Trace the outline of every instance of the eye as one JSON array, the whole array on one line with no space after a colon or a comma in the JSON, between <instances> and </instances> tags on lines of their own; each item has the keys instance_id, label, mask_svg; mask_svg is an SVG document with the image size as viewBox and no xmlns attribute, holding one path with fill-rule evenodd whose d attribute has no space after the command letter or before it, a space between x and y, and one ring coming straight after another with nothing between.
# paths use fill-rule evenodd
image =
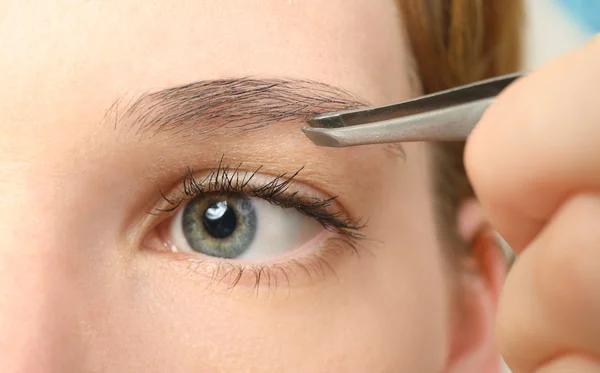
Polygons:
<instances>
[{"instance_id":1,"label":"eye","mask_svg":"<svg viewBox=\"0 0 600 373\"><path fill-rule=\"evenodd\" d=\"M207 256L226 259L267 260L277 257L299 248L323 231L324 227L317 221L292 208L285 209L259 198L249 197L240 193L211 192L202 194L186 202L175 215L167 231L167 239L174 251L203 254Z\"/></svg>"},{"instance_id":2,"label":"eye","mask_svg":"<svg viewBox=\"0 0 600 373\"><path fill-rule=\"evenodd\" d=\"M175 265L184 274L192 273L202 275L209 285L215 283L226 283L229 290L243 283L253 289L266 288L268 293L279 284L293 285L312 284L315 277L334 273L339 258L344 253L356 253L361 247L359 241L365 238L361 231L365 226L360 219L352 218L336 200L336 196L329 196L315 188L293 180L303 169L290 174L284 173L274 176L259 173L260 167L254 171L243 171L241 163L234 168L220 164L216 169L198 174L188 168L179 187L166 193L160 192L163 202L155 208L149 220L152 228L143 238L139 246L145 250L171 252Z\"/></svg>"}]
</instances>

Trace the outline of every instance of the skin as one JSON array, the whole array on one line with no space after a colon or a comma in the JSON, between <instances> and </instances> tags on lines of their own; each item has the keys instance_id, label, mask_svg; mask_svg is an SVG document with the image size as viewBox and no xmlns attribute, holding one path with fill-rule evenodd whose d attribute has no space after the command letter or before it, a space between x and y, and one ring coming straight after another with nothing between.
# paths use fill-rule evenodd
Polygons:
<instances>
[{"instance_id":1,"label":"skin","mask_svg":"<svg viewBox=\"0 0 600 373\"><path fill-rule=\"evenodd\" d=\"M597 224L600 218L600 148L597 143L600 136L600 111L594 90L600 83L600 38L597 36L584 47L560 58L519 81L504 92L495 104L486 114L469 140L466 152L467 169L487 216L520 255L508 278L501 301L497 327L497 332L503 354L515 373L600 372L600 313L598 252L600 236Z\"/></svg>"},{"instance_id":2,"label":"skin","mask_svg":"<svg viewBox=\"0 0 600 373\"><path fill-rule=\"evenodd\" d=\"M309 79L340 87L378 105L406 99L419 94L409 79L410 55L398 13L392 1L262 1L148 2L128 1L37 1L0 3L0 205L0 370L4 372L374 372L496 372L498 355L490 332L496 297L503 277L502 264L490 238L483 237L473 249L480 254L462 264L474 271L450 268L444 245L437 240L426 145L407 143L405 160L380 146L351 149L316 148L300 131L301 121L276 124L261 130L211 138L135 137L103 120L109 107L120 98L203 80L244 76ZM216 168L224 154L224 161L269 176L305 168L295 182L319 195L340 195L336 207L354 217L370 220L358 256L347 247L327 256L331 270L292 270L287 285L279 274L279 283L255 287L251 277L243 277L232 290L227 281L211 282L210 267L220 259L206 258L210 264L190 268L190 256L168 252L155 231L173 215L148 215L148 211L164 203L158 191L177 189L188 167L204 172ZM466 207L460 217L464 239L472 239L479 230L481 211ZM281 260L318 254L321 245L301 242ZM271 258L262 265L271 266L281 259Z\"/></svg>"}]
</instances>

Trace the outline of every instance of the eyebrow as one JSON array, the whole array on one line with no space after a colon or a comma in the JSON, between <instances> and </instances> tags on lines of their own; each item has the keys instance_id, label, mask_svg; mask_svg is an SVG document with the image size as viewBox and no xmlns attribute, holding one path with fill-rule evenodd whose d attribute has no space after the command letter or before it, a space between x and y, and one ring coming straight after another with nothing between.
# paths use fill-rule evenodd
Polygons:
<instances>
[{"instance_id":1,"label":"eyebrow","mask_svg":"<svg viewBox=\"0 0 600 373\"><path fill-rule=\"evenodd\" d=\"M104 119L113 124L115 128L124 128L128 132L133 132L139 137L148 136L153 137L160 134L173 134L179 136L189 136L219 134L259 129L278 123L294 121L305 121L310 117L320 113L354 109L368 106L367 102L342 89L316 81L288 79L260 79L246 77L231 79L207 80L146 93L124 106L123 99L119 99L110 107Z\"/></svg>"}]
</instances>

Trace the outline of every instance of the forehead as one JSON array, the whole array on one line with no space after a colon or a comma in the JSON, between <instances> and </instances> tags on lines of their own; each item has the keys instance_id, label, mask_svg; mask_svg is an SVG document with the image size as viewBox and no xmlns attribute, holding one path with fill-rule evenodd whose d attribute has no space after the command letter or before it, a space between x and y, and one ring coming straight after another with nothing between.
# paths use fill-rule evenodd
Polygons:
<instances>
[{"instance_id":1,"label":"forehead","mask_svg":"<svg viewBox=\"0 0 600 373\"><path fill-rule=\"evenodd\" d=\"M268 0L148 1L130 0L108 1L41 1L3 2L0 9L0 52L3 57L0 62L4 96L34 100L40 105L60 92L60 100L67 100L85 95L86 100L109 105L110 101L126 92L168 87L200 80L239 76L271 76L317 80L357 93L372 102L389 101L391 97L406 97L408 89L402 78L406 72L406 47L401 23L394 1L348 0Z\"/></svg>"}]
</instances>

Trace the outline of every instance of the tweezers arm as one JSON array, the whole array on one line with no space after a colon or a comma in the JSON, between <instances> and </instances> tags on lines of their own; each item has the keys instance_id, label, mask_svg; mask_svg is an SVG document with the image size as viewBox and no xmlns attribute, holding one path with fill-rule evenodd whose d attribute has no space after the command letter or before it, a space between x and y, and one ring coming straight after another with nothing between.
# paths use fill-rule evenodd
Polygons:
<instances>
[{"instance_id":1,"label":"tweezers arm","mask_svg":"<svg viewBox=\"0 0 600 373\"><path fill-rule=\"evenodd\" d=\"M427 141L464 141L481 118L485 111L493 101L495 96L481 99L414 115L381 121L367 124L336 128L316 128L306 127L302 129L308 138L318 145L322 146L337 147L400 142Z\"/></svg>"}]
</instances>

